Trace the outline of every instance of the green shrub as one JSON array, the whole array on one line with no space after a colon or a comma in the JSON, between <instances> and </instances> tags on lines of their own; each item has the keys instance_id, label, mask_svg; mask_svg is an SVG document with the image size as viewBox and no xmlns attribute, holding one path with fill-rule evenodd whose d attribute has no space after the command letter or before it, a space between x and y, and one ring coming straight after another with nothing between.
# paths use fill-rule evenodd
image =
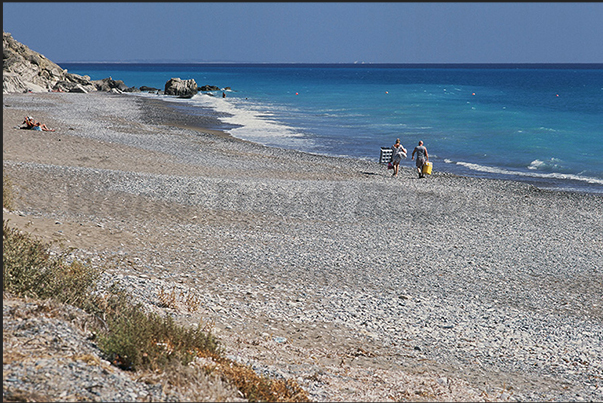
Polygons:
<instances>
[{"instance_id":1,"label":"green shrub","mask_svg":"<svg viewBox=\"0 0 603 403\"><path fill-rule=\"evenodd\" d=\"M157 314L145 312L141 304L135 305L128 302L129 298L125 291L118 290L114 287L105 304L106 323L110 331L100 335L99 340L99 345L104 352L108 354L110 359L123 368L134 369L160 369L166 367L171 360L176 360L185 365L192 361L197 355L217 357L220 352L218 342L211 333L203 331L200 325L195 328L186 328L176 324L171 316L162 317Z\"/></svg>"},{"instance_id":2,"label":"green shrub","mask_svg":"<svg viewBox=\"0 0 603 403\"><path fill-rule=\"evenodd\" d=\"M90 303L90 292L101 272L78 261L66 263L67 252L54 257L50 255L49 246L39 240L8 226L8 221L4 220L3 231L3 290L17 295L43 299L49 298L83 308Z\"/></svg>"},{"instance_id":3,"label":"green shrub","mask_svg":"<svg viewBox=\"0 0 603 403\"><path fill-rule=\"evenodd\" d=\"M208 373L216 370L224 379L237 387L249 401L309 401L307 393L293 380L273 380L255 373L250 367L238 364L222 356L222 351L215 337L199 325L195 328L187 328L176 324L171 316L162 317L154 313L147 313L140 304L132 305L130 295L115 285L104 295L97 295L93 291L102 271L77 261L66 263L68 251L54 257L50 254L48 245L33 237L8 226L8 221L4 220L3 233L3 291L19 296L55 300L76 306L92 314L98 319L95 330L98 336L98 345L109 360L123 369L168 371L180 364L187 365L196 357L212 357L218 368L208 369Z\"/></svg>"},{"instance_id":4,"label":"green shrub","mask_svg":"<svg viewBox=\"0 0 603 403\"><path fill-rule=\"evenodd\" d=\"M11 292L17 295L36 297L41 286L40 271L49 263L49 256L46 245L39 241L8 226L8 221L4 220L3 231L3 291Z\"/></svg>"}]
</instances>

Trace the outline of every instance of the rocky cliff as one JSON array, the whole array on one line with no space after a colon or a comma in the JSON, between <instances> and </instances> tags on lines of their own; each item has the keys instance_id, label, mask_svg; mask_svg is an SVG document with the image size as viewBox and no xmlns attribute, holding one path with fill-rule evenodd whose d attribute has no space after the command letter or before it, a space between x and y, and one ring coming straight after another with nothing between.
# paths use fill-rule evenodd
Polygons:
<instances>
[{"instance_id":1,"label":"rocky cliff","mask_svg":"<svg viewBox=\"0 0 603 403\"><path fill-rule=\"evenodd\" d=\"M3 32L3 93L44 92L50 91L77 92L105 91L118 93L127 92L138 92L143 90L163 93L158 89L144 86L140 89L126 86L122 80L114 80L110 77L100 80L91 81L89 76L82 76L70 73L41 54L32 50L14 39L10 33ZM214 86L208 86L198 87L194 79L184 80L177 78L171 78L165 85L165 94L186 98L192 97L199 91L216 91L221 88Z\"/></svg>"},{"instance_id":2,"label":"rocky cliff","mask_svg":"<svg viewBox=\"0 0 603 403\"><path fill-rule=\"evenodd\" d=\"M70 73L41 54L30 49L13 38L10 33L3 32L3 93L44 92L50 91L79 92L85 93L93 91L129 92L138 91L135 87L127 87L122 80L114 80L110 77L102 80L91 81L89 76L82 76Z\"/></svg>"},{"instance_id":3,"label":"rocky cliff","mask_svg":"<svg viewBox=\"0 0 603 403\"><path fill-rule=\"evenodd\" d=\"M20 92L65 91L84 92L95 91L96 87L89 77L69 73L43 55L30 49L13 38L10 33L3 32L3 93Z\"/></svg>"}]
</instances>

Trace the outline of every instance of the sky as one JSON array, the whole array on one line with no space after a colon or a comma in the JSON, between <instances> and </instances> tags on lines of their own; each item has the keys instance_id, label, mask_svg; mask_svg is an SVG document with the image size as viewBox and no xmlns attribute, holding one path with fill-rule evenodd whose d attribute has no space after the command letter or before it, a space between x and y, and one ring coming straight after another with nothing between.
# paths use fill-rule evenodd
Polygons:
<instances>
[{"instance_id":1,"label":"sky","mask_svg":"<svg viewBox=\"0 0 603 403\"><path fill-rule=\"evenodd\" d=\"M13 38L56 63L75 62L180 62L292 63L603 63L603 3L442 2L412 3L400 2L370 3L346 2L227 3L196 2L106 3L3 2L3 30L12 34Z\"/></svg>"}]
</instances>

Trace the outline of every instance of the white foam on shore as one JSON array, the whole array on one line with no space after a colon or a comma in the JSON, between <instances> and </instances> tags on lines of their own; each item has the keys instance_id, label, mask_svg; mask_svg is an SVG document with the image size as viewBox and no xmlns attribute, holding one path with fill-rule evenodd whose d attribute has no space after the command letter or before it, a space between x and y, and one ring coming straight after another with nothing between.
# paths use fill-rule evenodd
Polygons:
<instances>
[{"instance_id":1,"label":"white foam on shore","mask_svg":"<svg viewBox=\"0 0 603 403\"><path fill-rule=\"evenodd\" d=\"M542 161L537 159L531 162L527 169L534 170L546 168L557 168L561 166L561 160L556 158L551 158L550 160L546 161Z\"/></svg>"},{"instance_id":2,"label":"white foam on shore","mask_svg":"<svg viewBox=\"0 0 603 403\"><path fill-rule=\"evenodd\" d=\"M165 96L168 101L210 109L217 113L215 117L225 124L234 127L223 130L234 137L264 145L307 151L313 148L313 140L309 138L299 130L273 119L275 110L270 110L268 105L257 103L244 99L232 97L223 98L220 91L214 96L203 93L199 93L190 98L181 98L170 96ZM158 97L157 95L143 93L135 95L140 96Z\"/></svg>"},{"instance_id":3,"label":"white foam on shore","mask_svg":"<svg viewBox=\"0 0 603 403\"><path fill-rule=\"evenodd\" d=\"M316 153L314 140L306 133L301 130L278 121L274 117L279 115L279 110L286 107L256 102L250 100L233 96L223 98L220 91L213 96L204 93L200 93L189 99L165 96L167 101L210 109L216 113L215 117L224 123L233 127L224 131L237 138L264 145L297 150L310 153ZM462 166L472 171L488 173L494 175L544 179L552 182L563 181L575 181L592 185L603 185L603 179L575 174L570 174L555 172L538 172L544 168L554 168L560 165L560 160L553 158L547 161L534 160L526 167L528 171L518 171L466 162L447 159L443 160L447 164ZM157 98L157 95L144 93L135 95L141 96ZM345 157L348 155L328 154ZM420 127L417 129L429 129L429 127ZM361 159L371 159L369 156ZM603 193L603 187L600 192Z\"/></svg>"},{"instance_id":4,"label":"white foam on shore","mask_svg":"<svg viewBox=\"0 0 603 403\"><path fill-rule=\"evenodd\" d=\"M590 183L588 184L598 184L603 185L603 179L577 175L573 174L553 173L547 173L533 172L539 165L536 161L531 164L532 168L527 168L533 170L530 172L514 171L495 167L491 167L477 164L459 161L454 163L454 162L447 160L446 162L453 163L475 171L483 172L500 175L511 175L546 179L565 180L571 180Z\"/></svg>"},{"instance_id":5,"label":"white foam on shore","mask_svg":"<svg viewBox=\"0 0 603 403\"><path fill-rule=\"evenodd\" d=\"M540 160L534 160L527 168L531 170L535 170L544 165L544 162Z\"/></svg>"},{"instance_id":6,"label":"white foam on shore","mask_svg":"<svg viewBox=\"0 0 603 403\"><path fill-rule=\"evenodd\" d=\"M289 148L293 146L305 149L310 145L310 140L300 131L274 119L275 113L265 105L238 98L223 98L219 96L210 96L206 94L198 94L189 100L191 104L213 109L218 113L218 118L224 123L235 127L225 131L233 136L242 139L264 144L282 146Z\"/></svg>"},{"instance_id":7,"label":"white foam on shore","mask_svg":"<svg viewBox=\"0 0 603 403\"><path fill-rule=\"evenodd\" d=\"M303 137L303 133L293 128L270 118L276 114L261 105L248 102L234 98L224 98L220 95L213 96L205 94L198 94L190 98L182 98L166 96L167 101L202 107L211 109L219 115L215 117L222 122L237 127L228 130L229 134L239 138L243 138L247 140L254 138L288 138ZM157 97L157 95L149 95L144 93L135 95L147 97Z\"/></svg>"}]
</instances>

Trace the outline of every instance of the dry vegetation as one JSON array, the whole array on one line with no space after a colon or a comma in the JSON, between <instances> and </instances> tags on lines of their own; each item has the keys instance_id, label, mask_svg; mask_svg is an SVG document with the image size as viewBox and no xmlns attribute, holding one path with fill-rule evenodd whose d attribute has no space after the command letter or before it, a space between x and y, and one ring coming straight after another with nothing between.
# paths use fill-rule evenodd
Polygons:
<instances>
[{"instance_id":1,"label":"dry vegetation","mask_svg":"<svg viewBox=\"0 0 603 403\"><path fill-rule=\"evenodd\" d=\"M74 306L83 310L94 318L93 329L99 347L107 360L122 369L139 372L142 379L161 377L172 387L187 389L212 388L208 380L214 377L237 388L248 401L309 401L308 395L295 381L270 379L256 374L251 368L231 361L224 356L219 343L210 330L200 324L194 328L186 328L176 324L171 317L148 312L139 304L133 304L131 296L117 286L113 287L105 294L96 293L96 284L102 271L92 267L89 262L68 259L70 250L57 254L50 254L50 245L10 227L8 221L3 220L3 294L54 301ZM191 311L198 307L199 301L193 294L177 296L175 289L166 291L162 289L159 296L162 305L168 307L173 306L179 297ZM10 209L12 201L11 184L7 178L3 176L3 206Z\"/></svg>"}]
</instances>

